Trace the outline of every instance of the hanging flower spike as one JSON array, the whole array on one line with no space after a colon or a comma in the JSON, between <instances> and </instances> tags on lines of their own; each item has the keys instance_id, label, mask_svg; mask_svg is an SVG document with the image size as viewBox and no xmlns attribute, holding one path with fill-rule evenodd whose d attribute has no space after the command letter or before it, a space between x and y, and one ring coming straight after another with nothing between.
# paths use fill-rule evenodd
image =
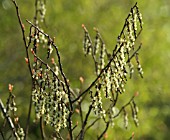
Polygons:
<instances>
[{"instance_id":1,"label":"hanging flower spike","mask_svg":"<svg viewBox=\"0 0 170 140\"><path fill-rule=\"evenodd\" d=\"M86 28L84 24L82 24L82 28L84 29L85 34L83 43L84 45L84 51L85 55L90 54L92 54L92 42L89 34L87 29Z\"/></svg>"},{"instance_id":2,"label":"hanging flower spike","mask_svg":"<svg viewBox=\"0 0 170 140\"><path fill-rule=\"evenodd\" d=\"M49 40L47 46L48 44L48 46L47 59L49 58L53 51L52 43L50 39Z\"/></svg>"},{"instance_id":3,"label":"hanging flower spike","mask_svg":"<svg viewBox=\"0 0 170 140\"><path fill-rule=\"evenodd\" d=\"M138 54L136 54L136 61L138 66L137 67L138 72L142 79L143 77L143 70L139 61Z\"/></svg>"}]
</instances>

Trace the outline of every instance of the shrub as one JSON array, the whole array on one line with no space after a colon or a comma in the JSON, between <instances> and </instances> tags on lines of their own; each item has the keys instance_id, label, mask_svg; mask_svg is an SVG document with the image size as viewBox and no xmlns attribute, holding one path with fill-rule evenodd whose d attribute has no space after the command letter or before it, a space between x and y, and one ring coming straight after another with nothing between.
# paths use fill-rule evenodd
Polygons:
<instances>
[{"instance_id":1,"label":"shrub","mask_svg":"<svg viewBox=\"0 0 170 140\"><path fill-rule=\"evenodd\" d=\"M94 28L95 33L94 44L84 23L82 26L84 33L83 50L86 57L91 56L94 63L96 77L87 88L83 92L80 88L78 94L70 85L69 80L65 74L62 64L59 51L53 37L43 31L42 25L45 24L46 5L44 0L35 0L35 14L32 22L28 20L29 26L29 33L28 38L25 32L25 28L20 15L19 8L15 0L12 1L16 9L17 16L22 33L26 54L25 60L29 70L32 81L32 88L27 123L25 129L22 128L19 121L19 117L16 112L17 110L15 100L15 96L13 93L13 85L9 84L9 96L5 106L0 99L0 105L4 121L1 128L1 138L6 139L7 135L7 131L3 131L3 128L10 127L12 133L9 137L19 139L25 139L29 136L30 115L34 109L36 115L35 122L40 124L41 136L42 139L47 139L51 138L55 139L83 139L88 132L87 131L99 122L102 122L104 126L100 132L100 133L93 137L99 139L104 138L109 126L114 126L114 120L123 113L124 123L124 128L128 127L128 111L127 107L130 106L132 114L132 117L136 126L138 126L138 108L134 99L138 93L135 93L128 102L120 107L116 104L125 91L125 86L130 76L131 79L134 70L134 66L133 62L137 62L137 69L140 75L143 79L143 73L138 56L142 43L136 49L136 41L142 30L142 16L136 3L131 9L125 21L123 28L117 38L117 43L112 53L109 53L98 29ZM88 103L88 108L86 112L82 107L84 103ZM80 77L80 81L83 86L84 83L84 78ZM48 135L46 132L49 127L50 126L50 132ZM132 139L134 135L132 135L130 139ZM133 58L137 61L132 61Z\"/></svg>"}]
</instances>

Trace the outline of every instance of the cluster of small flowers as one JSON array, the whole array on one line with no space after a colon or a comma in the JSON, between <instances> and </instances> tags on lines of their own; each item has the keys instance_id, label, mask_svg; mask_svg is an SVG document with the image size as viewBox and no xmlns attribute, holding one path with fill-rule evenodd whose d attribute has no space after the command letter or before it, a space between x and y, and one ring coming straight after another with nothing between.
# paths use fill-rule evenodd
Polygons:
<instances>
[{"instance_id":1,"label":"cluster of small flowers","mask_svg":"<svg viewBox=\"0 0 170 140\"><path fill-rule=\"evenodd\" d=\"M68 101L68 95L66 94L66 90L64 82L61 81L58 76L59 76L59 70L55 62L54 63L54 59L52 59L53 68L52 68L48 66L44 68L40 65L42 65L37 59L37 61L34 65L35 68L35 64L37 69L34 70L33 75L34 80L38 82L34 82L34 89L32 92L32 100L34 104L35 108L36 115L37 119L38 119L43 116L44 116L44 120L46 124L50 124L53 128L54 127L58 133L61 128L65 128L67 125L67 117L69 113L69 110L67 105Z\"/></svg>"},{"instance_id":2,"label":"cluster of small flowers","mask_svg":"<svg viewBox=\"0 0 170 140\"><path fill-rule=\"evenodd\" d=\"M137 6L136 6L132 8L130 13L127 19L126 20L125 26L123 27L125 27L122 32L122 34L118 37L117 46L118 44L117 48L122 45L126 46L125 49L126 47L126 52L128 55L132 48L133 50L134 48L135 41L136 39L138 34L137 33L138 26L139 26L141 30L142 28L142 16L140 12L139 11Z\"/></svg>"},{"instance_id":3,"label":"cluster of small flowers","mask_svg":"<svg viewBox=\"0 0 170 140\"><path fill-rule=\"evenodd\" d=\"M106 116L105 110L104 110L102 106L102 102L101 91L100 90L101 86L100 84L96 85L95 89L96 89L95 95L93 97L91 94L92 98L91 101L92 99L92 107L95 114L101 118L105 118Z\"/></svg>"},{"instance_id":4,"label":"cluster of small flowers","mask_svg":"<svg viewBox=\"0 0 170 140\"><path fill-rule=\"evenodd\" d=\"M44 34L43 35L40 31L39 34L39 42L42 44L46 44L48 40L47 39ZM41 31L43 32L42 28Z\"/></svg>"},{"instance_id":5,"label":"cluster of small flowers","mask_svg":"<svg viewBox=\"0 0 170 140\"><path fill-rule=\"evenodd\" d=\"M51 42L52 41L48 41L47 47L48 45L48 49L47 56L48 54L47 58L49 58L53 51L53 48Z\"/></svg>"},{"instance_id":6,"label":"cluster of small flowers","mask_svg":"<svg viewBox=\"0 0 170 140\"><path fill-rule=\"evenodd\" d=\"M138 58L138 54L136 54L136 60L138 67L137 65L137 69L141 77L143 78L143 73L144 73Z\"/></svg>"},{"instance_id":7,"label":"cluster of small flowers","mask_svg":"<svg viewBox=\"0 0 170 140\"><path fill-rule=\"evenodd\" d=\"M128 126L128 114L125 109L126 108L123 109L124 113L124 126L127 130Z\"/></svg>"},{"instance_id":8,"label":"cluster of small flowers","mask_svg":"<svg viewBox=\"0 0 170 140\"><path fill-rule=\"evenodd\" d=\"M23 128L19 127L17 130L17 134L18 134L17 140L24 140L25 134Z\"/></svg>"},{"instance_id":9,"label":"cluster of small flowers","mask_svg":"<svg viewBox=\"0 0 170 140\"><path fill-rule=\"evenodd\" d=\"M45 0L38 0L37 2L36 9L37 14L35 20L35 26L37 26L37 29L33 26L30 27L29 44L33 43L33 47L31 50L32 53L34 58L34 61L32 65L32 75L33 81L32 100L35 108L36 118L37 119L41 119L39 118L43 117L45 123L50 125L55 128L56 131L59 132L61 128L65 128L67 125L67 118L69 113L68 102L68 96L66 93L66 86L64 82L62 80L59 69L53 58L51 60L51 64L48 63L50 58L53 51L53 47L52 42L53 42L43 31L43 30L38 27L38 23L39 19L44 22L45 10ZM47 48L47 58L45 61L37 56L37 54L41 54L40 49L38 49L38 46L42 46L43 48ZM28 59L26 59L27 64L28 63ZM40 14L40 19L39 17Z\"/></svg>"},{"instance_id":10,"label":"cluster of small flowers","mask_svg":"<svg viewBox=\"0 0 170 140\"><path fill-rule=\"evenodd\" d=\"M29 46L33 41L33 50L36 54L37 50L37 49L40 45L44 48L47 48L47 51L48 59L49 57L53 51L52 43L51 42L45 35L46 34L41 33L43 32L43 29L39 29L42 31L40 32L36 29L32 27L30 30L31 30L29 37L26 38L29 40Z\"/></svg>"},{"instance_id":11,"label":"cluster of small flowers","mask_svg":"<svg viewBox=\"0 0 170 140\"><path fill-rule=\"evenodd\" d=\"M92 51L93 51L92 48L92 42L89 34L85 26L84 27L84 23L82 26L85 32L84 41L83 40L84 47L83 47L85 55L90 54L88 55L93 54Z\"/></svg>"},{"instance_id":12,"label":"cluster of small flowers","mask_svg":"<svg viewBox=\"0 0 170 140\"><path fill-rule=\"evenodd\" d=\"M100 76L97 83L96 84L97 86L95 87L96 91L92 97L92 104L95 114L99 115L100 117L103 112L102 103L101 90L103 90L105 94L105 97L111 101L114 101L110 98L112 98L111 94L117 93L124 93L125 91L125 86L127 79L127 75L128 71L130 74L130 78L131 78L134 71L134 67L132 63L131 64L131 60L137 52L138 51L134 52L134 50L135 42L139 34L142 29L142 17L137 6L136 4L132 9L125 22L123 29L118 37L116 46L114 50L112 55L109 55L106 50L105 45L101 36L96 28L95 29L96 32L95 43L93 47L92 42L89 34L88 31L84 25L82 26L85 32L84 43L84 52L86 55L88 54L92 55L92 57L95 63L96 69L96 74ZM137 68L142 78L143 71L136 55ZM125 114L125 118L124 116L125 123L125 127L127 127L128 123L128 119L127 114L124 110ZM112 118L114 118L114 111L110 111L109 115L112 122ZM106 55L108 60L107 61L109 65L105 65L106 58L105 60ZM138 28L140 30L137 32ZM103 72L101 75L101 71ZM105 112L104 110L104 114L106 114ZM135 115L134 118L136 118Z\"/></svg>"},{"instance_id":13,"label":"cluster of small flowers","mask_svg":"<svg viewBox=\"0 0 170 140\"><path fill-rule=\"evenodd\" d=\"M139 10L138 6L137 5L133 8L134 12L135 14L136 12L137 18L137 19L139 22L140 28L142 28L143 21L142 20L142 15Z\"/></svg>"},{"instance_id":14,"label":"cluster of small flowers","mask_svg":"<svg viewBox=\"0 0 170 140\"><path fill-rule=\"evenodd\" d=\"M136 127L137 126L139 125L139 121L137 116L139 111L139 110L135 102L134 103L134 99L131 103L131 107L133 119L135 123Z\"/></svg>"},{"instance_id":15,"label":"cluster of small flowers","mask_svg":"<svg viewBox=\"0 0 170 140\"><path fill-rule=\"evenodd\" d=\"M83 28L85 32L84 40L83 45L84 43L84 49L83 47L85 55L89 54L90 56L91 54L94 61L96 69L96 74L99 75L101 71L104 67L105 66L105 62L106 50L105 45L102 39L100 34L99 33L98 29L94 28L94 29L96 32L96 36L94 41L95 42L93 47L93 45L89 34L88 31L84 25L83 24Z\"/></svg>"},{"instance_id":16,"label":"cluster of small flowers","mask_svg":"<svg viewBox=\"0 0 170 140\"><path fill-rule=\"evenodd\" d=\"M133 43L133 40L137 38L137 33L138 25L142 30L142 23L143 25L142 19L142 15L139 11L138 7L136 6L132 8L130 14L129 18L127 20L127 26L128 24L127 28L129 29L127 29L129 33L130 37L130 41L131 39ZM134 38L133 35L132 34L134 34Z\"/></svg>"},{"instance_id":17,"label":"cluster of small flowers","mask_svg":"<svg viewBox=\"0 0 170 140\"><path fill-rule=\"evenodd\" d=\"M111 67L113 74L112 72L111 80L113 84L113 86L112 86L115 92L121 93L126 91L125 90L124 86L126 83L127 77L126 79L127 73L125 68L126 64L124 57L122 60L117 58L116 56L113 60L112 64L111 62L111 66L110 69Z\"/></svg>"},{"instance_id":18,"label":"cluster of small flowers","mask_svg":"<svg viewBox=\"0 0 170 140\"><path fill-rule=\"evenodd\" d=\"M140 24L141 29L142 27L142 21L141 23L142 17L138 10L136 5L131 11L127 19L126 20L124 28L122 31L122 35L118 36L117 44L113 54L114 59L113 72L114 77L113 80L115 84L114 84L116 91L119 91L120 93L125 91L125 89L123 88L127 78L126 79L127 72L126 67L128 61L128 67L129 65L130 78L131 78L134 71L133 65L130 60L130 55L131 51L135 49L134 48L135 41L137 37L137 27L138 21ZM142 78L142 74L143 74L141 66L138 59L136 59L138 66L138 70ZM140 15L140 17L138 16ZM129 60L127 60L128 58ZM120 87L122 88L119 88Z\"/></svg>"},{"instance_id":19,"label":"cluster of small flowers","mask_svg":"<svg viewBox=\"0 0 170 140\"><path fill-rule=\"evenodd\" d=\"M137 22L133 20L131 16L127 19L127 27L126 25L127 29L126 28L127 32L126 35L127 33L127 42L129 43L126 43L130 46L127 46L127 50L129 51L132 49L128 47L134 47L134 43L137 36L136 33L136 31L133 25L134 25L134 22Z\"/></svg>"},{"instance_id":20,"label":"cluster of small flowers","mask_svg":"<svg viewBox=\"0 0 170 140\"><path fill-rule=\"evenodd\" d=\"M9 98L8 97L9 103L6 104L8 104L9 112L12 111L13 113L17 111L17 109L15 101L15 96L14 95L10 93L11 94Z\"/></svg>"},{"instance_id":21,"label":"cluster of small flowers","mask_svg":"<svg viewBox=\"0 0 170 140\"><path fill-rule=\"evenodd\" d=\"M112 127L114 127L115 124L114 121L115 116L118 112L119 111L118 108L114 107L116 106L112 107L112 105L109 109L108 116L109 116L109 120L110 122Z\"/></svg>"},{"instance_id":22,"label":"cluster of small flowers","mask_svg":"<svg viewBox=\"0 0 170 140\"><path fill-rule=\"evenodd\" d=\"M40 15L40 21L43 22L45 17L46 12L45 1L43 0L38 0L37 5L37 11L39 11Z\"/></svg>"},{"instance_id":23,"label":"cluster of small flowers","mask_svg":"<svg viewBox=\"0 0 170 140\"><path fill-rule=\"evenodd\" d=\"M100 47L100 43L101 44L99 35L98 34L100 33L97 33L95 39L94 51L94 55L96 55L98 52Z\"/></svg>"},{"instance_id":24,"label":"cluster of small flowers","mask_svg":"<svg viewBox=\"0 0 170 140\"><path fill-rule=\"evenodd\" d=\"M16 136L17 140L24 140L25 133L24 132L23 128L20 127L19 122L19 118L16 114L17 109L15 101L15 95L12 93L13 89L13 85L11 84L10 83L8 87L9 91L9 96L6 103L6 114L7 112L6 116L11 117L14 122L14 124L10 123L12 124L10 124L13 128L15 123L16 132Z\"/></svg>"},{"instance_id":25,"label":"cluster of small flowers","mask_svg":"<svg viewBox=\"0 0 170 140\"><path fill-rule=\"evenodd\" d=\"M99 64L98 73L97 73L98 75L103 68L104 68L105 64L105 59L104 59L106 54L105 51L106 47L105 49L105 44L102 43L100 52L99 57Z\"/></svg>"},{"instance_id":26,"label":"cluster of small flowers","mask_svg":"<svg viewBox=\"0 0 170 140\"><path fill-rule=\"evenodd\" d=\"M102 76L102 82L103 80L102 88L105 94L105 97L111 99L111 97L110 93L112 92L113 84L111 78L111 71L110 66L105 73L104 71L104 74Z\"/></svg>"},{"instance_id":27,"label":"cluster of small flowers","mask_svg":"<svg viewBox=\"0 0 170 140\"><path fill-rule=\"evenodd\" d=\"M15 116L15 113L17 110L15 99L15 95L13 94L12 93L13 89L13 85L11 84L8 85L9 92L9 96L6 103L6 111L9 115L12 111L13 116L14 114Z\"/></svg>"},{"instance_id":28,"label":"cluster of small flowers","mask_svg":"<svg viewBox=\"0 0 170 140\"><path fill-rule=\"evenodd\" d=\"M130 76L131 79L134 72L134 66L130 61L128 64Z\"/></svg>"},{"instance_id":29,"label":"cluster of small flowers","mask_svg":"<svg viewBox=\"0 0 170 140\"><path fill-rule=\"evenodd\" d=\"M97 64L96 70L96 74L99 75L101 71L104 67L105 65L105 61L106 51L105 44L102 39L100 34L99 33L98 29L96 28L93 29L96 31L95 43L93 49L93 56L92 56L95 62L95 64Z\"/></svg>"}]
</instances>

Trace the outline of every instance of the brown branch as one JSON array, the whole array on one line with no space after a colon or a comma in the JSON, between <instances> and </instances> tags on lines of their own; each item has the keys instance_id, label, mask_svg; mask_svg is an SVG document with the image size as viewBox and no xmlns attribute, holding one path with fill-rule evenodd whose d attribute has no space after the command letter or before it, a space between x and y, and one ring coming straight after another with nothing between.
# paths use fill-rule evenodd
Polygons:
<instances>
[{"instance_id":1,"label":"brown branch","mask_svg":"<svg viewBox=\"0 0 170 140\"><path fill-rule=\"evenodd\" d=\"M80 135L80 138L78 139L83 140L84 139L85 129L86 123L87 125L88 118L90 114L92 109L92 104L91 106L90 104L89 109L86 115L84 122L82 126L82 128L78 136Z\"/></svg>"},{"instance_id":2,"label":"brown branch","mask_svg":"<svg viewBox=\"0 0 170 140\"><path fill-rule=\"evenodd\" d=\"M98 118L92 122L85 130L85 132L93 126L96 122L100 120L100 118Z\"/></svg>"},{"instance_id":3,"label":"brown branch","mask_svg":"<svg viewBox=\"0 0 170 140\"><path fill-rule=\"evenodd\" d=\"M19 23L22 33L22 35L24 43L26 54L26 56L28 60L28 65L27 63L28 67L32 81L33 81L32 74L32 72L31 67L29 54L28 49L29 46L27 46L26 38L25 33L25 28L23 22L22 22L20 14L18 4L17 6L16 0L12 0L13 4L14 3L16 10L17 16ZM31 113L32 107L32 100L30 97L30 102L28 114L26 126L25 130L26 134L24 139L26 140L27 135L29 130L29 126Z\"/></svg>"},{"instance_id":4,"label":"brown branch","mask_svg":"<svg viewBox=\"0 0 170 140\"><path fill-rule=\"evenodd\" d=\"M130 99L128 103L127 103L123 106L121 108L117 114L112 118L114 118L118 117L123 110L123 109L129 105L130 105L130 104L135 97L136 96L132 96L132 98Z\"/></svg>"},{"instance_id":5,"label":"brown branch","mask_svg":"<svg viewBox=\"0 0 170 140\"><path fill-rule=\"evenodd\" d=\"M104 135L108 129L109 127L109 122L107 122L106 125L106 127L102 133L98 138L98 140L100 140Z\"/></svg>"}]
</instances>

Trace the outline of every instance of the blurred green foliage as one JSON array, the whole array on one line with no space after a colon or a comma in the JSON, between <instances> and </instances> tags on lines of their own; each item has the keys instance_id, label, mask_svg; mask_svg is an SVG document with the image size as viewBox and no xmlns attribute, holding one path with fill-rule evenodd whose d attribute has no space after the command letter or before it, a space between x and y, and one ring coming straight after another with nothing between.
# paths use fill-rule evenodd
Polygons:
<instances>
[{"instance_id":1,"label":"blurred green foliage","mask_svg":"<svg viewBox=\"0 0 170 140\"><path fill-rule=\"evenodd\" d=\"M132 122L126 131L122 126L122 120L118 119L114 128L109 128L108 139L127 139L131 136L132 132L135 132L135 139L146 140L153 140L168 139L170 136L170 90L169 86L170 82L170 75L169 71L170 65L170 51L169 47L170 43L170 0L159 1L161 0L140 1L138 0L138 5L140 10L143 15L144 29L142 32L140 39L143 45L142 49L140 51L140 60L144 70L144 79L140 79L137 75L133 77L133 80L130 80L126 88L127 97L124 94L122 98L128 98L132 96L134 92L139 91L139 96L135 99L140 110L139 117L140 126L136 129ZM90 58L84 56L82 49L82 43L84 34L80 24L84 23L93 37L94 34L93 27L97 27L99 30L104 40L109 51L112 51L116 43L117 36L121 30L125 19L130 9L136 1L132 0L127 1L123 0L92 0L76 0L68 1L57 0L59 1L49 0L47 4L46 23L48 27L44 29L50 36L55 36L55 40L59 48L62 60L64 71L69 79L72 87L75 88L80 87L79 78L82 75L85 79L85 84L83 88L86 88L94 78L94 68ZM14 85L14 92L18 106L18 110L23 126L25 126L26 118L31 90L31 78L24 59L25 57L25 52L20 29L16 15L14 6L10 0L0 0L0 54L1 58L0 61L0 96L5 103L5 99L8 95L8 84L10 83ZM34 13L34 0L28 0L20 1L18 0L21 16L28 32L27 24L25 19L32 20ZM91 138L95 130L89 130L92 132L87 136ZM35 131L36 127L32 125L31 130ZM32 136L32 139L36 139L36 136ZM34 113L32 113L32 120L34 117Z\"/></svg>"}]
</instances>

